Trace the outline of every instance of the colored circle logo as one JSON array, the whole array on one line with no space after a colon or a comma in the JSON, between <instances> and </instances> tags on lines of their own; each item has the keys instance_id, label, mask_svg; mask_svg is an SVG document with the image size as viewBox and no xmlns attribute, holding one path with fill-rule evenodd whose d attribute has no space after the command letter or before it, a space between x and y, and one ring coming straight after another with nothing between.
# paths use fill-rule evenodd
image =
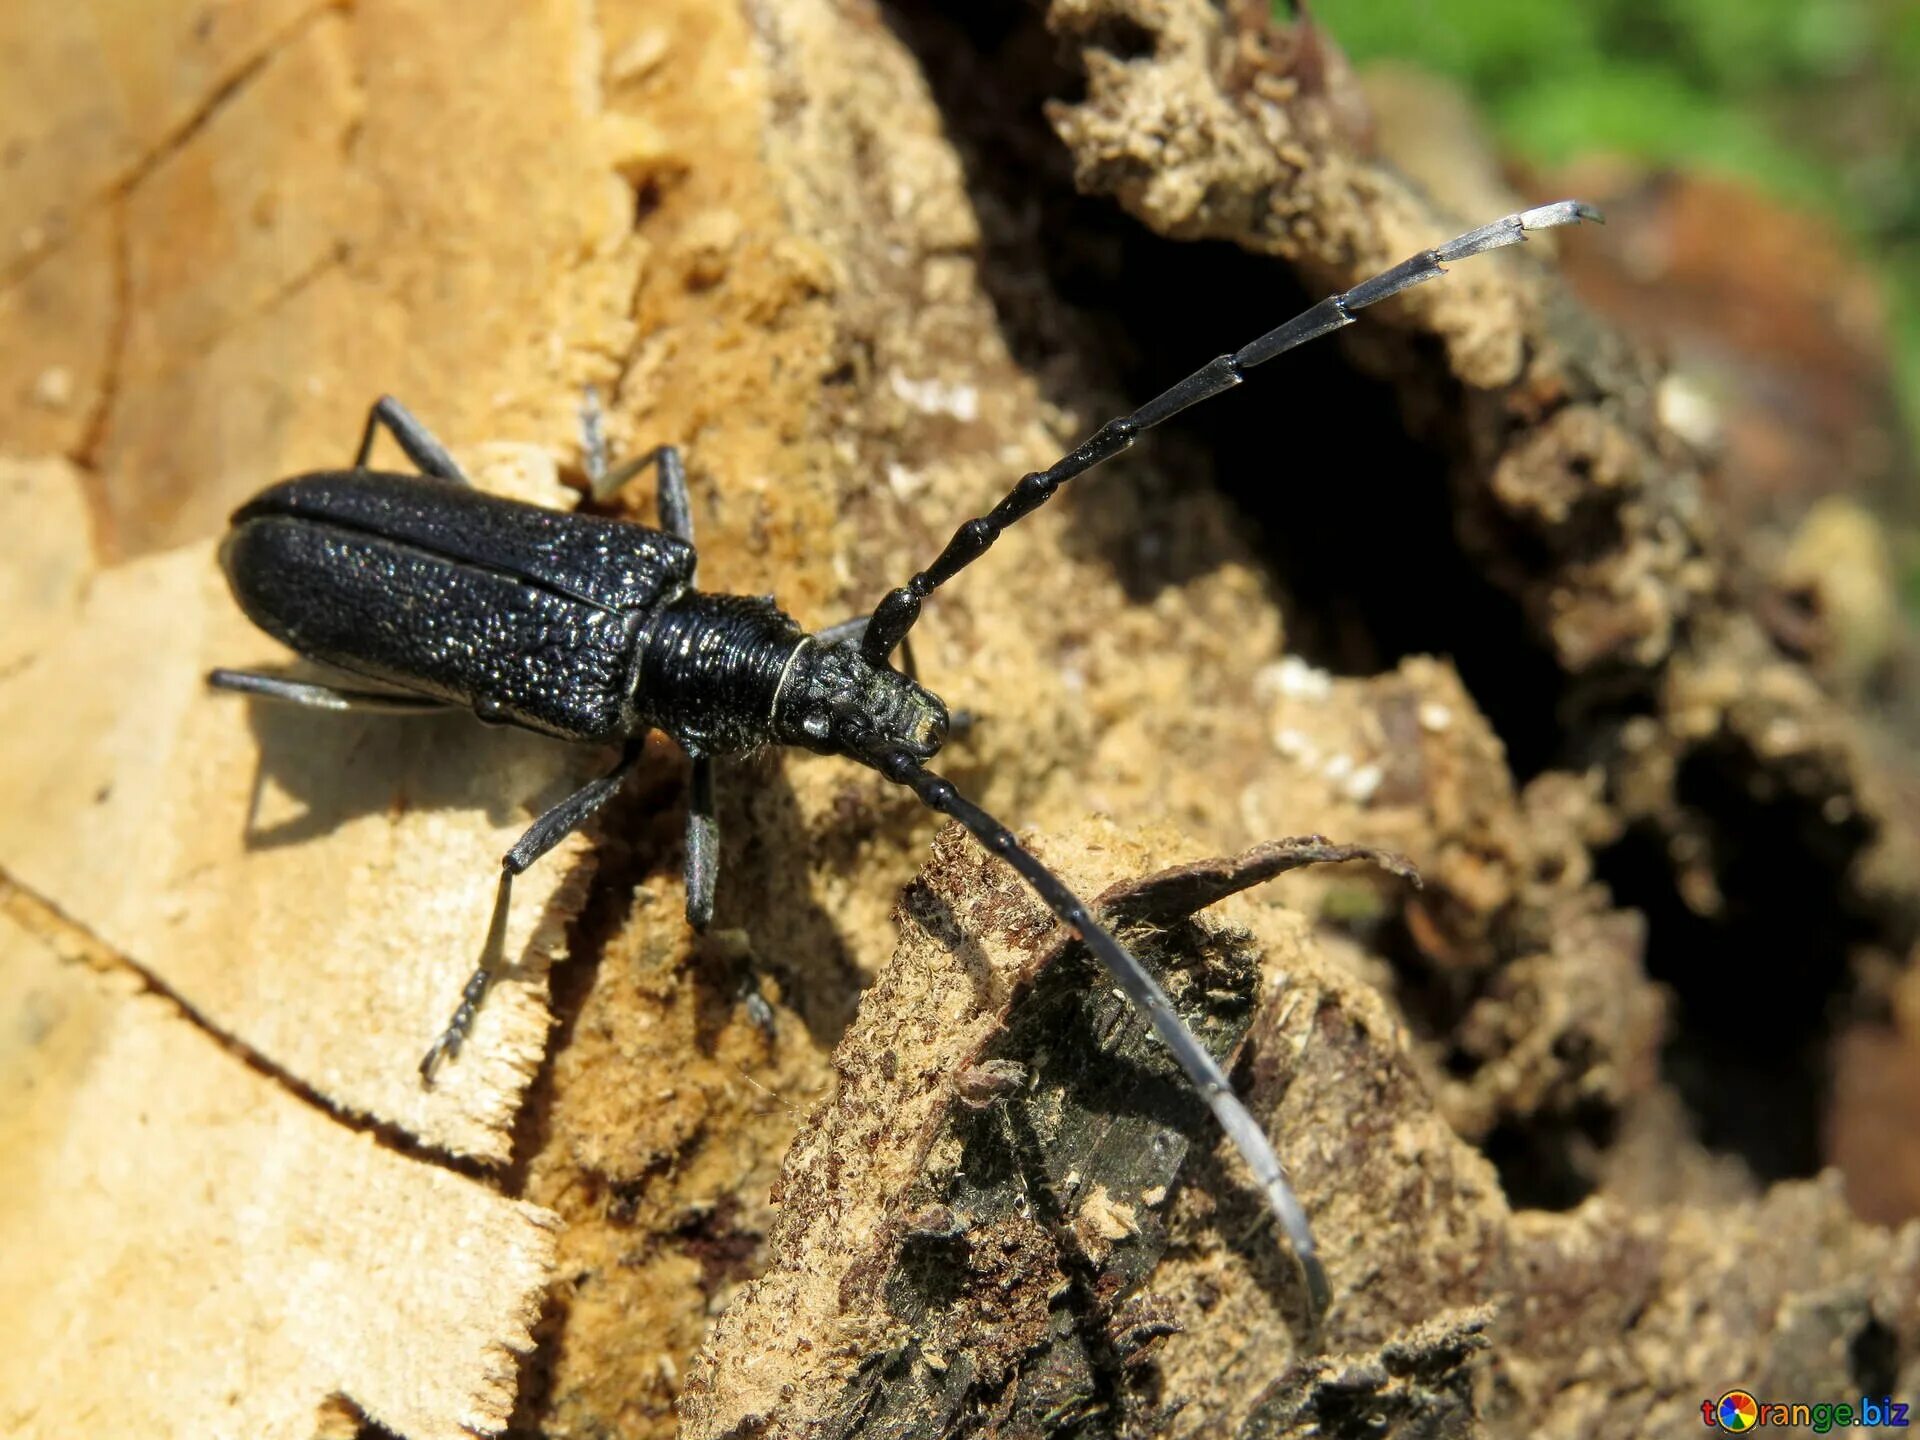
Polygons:
<instances>
[{"instance_id":1,"label":"colored circle logo","mask_svg":"<svg viewBox=\"0 0 1920 1440\"><path fill-rule=\"evenodd\" d=\"M1722 1396L1717 1403L1715 1414L1717 1422L1723 1430L1734 1433L1743 1433L1755 1427L1759 1418L1759 1406L1751 1394L1742 1390L1732 1390Z\"/></svg>"}]
</instances>

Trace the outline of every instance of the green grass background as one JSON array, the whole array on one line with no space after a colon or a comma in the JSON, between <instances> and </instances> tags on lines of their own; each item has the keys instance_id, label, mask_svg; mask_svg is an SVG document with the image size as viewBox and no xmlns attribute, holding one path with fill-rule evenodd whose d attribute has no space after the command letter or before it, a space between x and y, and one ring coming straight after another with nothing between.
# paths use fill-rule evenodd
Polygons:
<instances>
[{"instance_id":1,"label":"green grass background","mask_svg":"<svg viewBox=\"0 0 1920 1440\"><path fill-rule=\"evenodd\" d=\"M1626 155L1649 163L1741 177L1784 200L1831 217L1884 278L1902 407L1909 435L1920 438L1920 0L1312 0L1310 11L1356 62L1393 57L1451 76L1469 90L1513 155L1549 167L1595 151ZM1904 565L1908 607L1920 613L1920 563Z\"/></svg>"}]
</instances>

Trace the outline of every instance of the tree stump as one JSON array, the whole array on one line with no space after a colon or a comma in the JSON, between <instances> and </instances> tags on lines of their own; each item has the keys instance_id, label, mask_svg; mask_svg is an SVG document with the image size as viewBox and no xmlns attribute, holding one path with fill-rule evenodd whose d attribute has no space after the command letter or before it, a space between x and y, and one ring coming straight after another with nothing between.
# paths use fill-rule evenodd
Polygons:
<instances>
[{"instance_id":1,"label":"tree stump","mask_svg":"<svg viewBox=\"0 0 1920 1440\"><path fill-rule=\"evenodd\" d=\"M89 11L29 0L0 17L0 163L14 225L0 241L5 626L0 638L0 963L19 1004L0 1056L0 1290L32 1316L0 1364L0 1428L11 1434L733 1436L1671 1434L1727 1389L1802 1401L1920 1393L1920 1231L1860 1224L1835 1177L1706 1148L1662 1049L1675 1009L1645 961L1676 896L1723 939L1803 917L1728 985L1891 1004L1920 930L1913 813L1853 712L1762 623L1747 562L1703 492L1704 459L1660 417L1660 367L1567 298L1551 259L1586 233L1471 262L1071 486L930 607L915 639L922 676L978 720L943 763L1088 895L1101 895L1223 1053L1294 1176L1328 1258L1336 1304L1319 1330L1239 1165L1096 974L1009 874L882 779L836 762L762 753L721 769L724 864L715 930L696 938L682 921L683 759L656 738L623 796L518 888L506 974L466 1052L427 1090L413 1070L480 949L499 855L532 815L604 758L457 719L286 717L205 693L205 669L274 659L227 598L212 552L230 509L281 474L346 464L370 402L397 394L491 487L578 504L582 395L599 392L617 452L686 447L705 589L772 595L811 629L863 612L1016 478L1194 365L1409 253L1519 204L1478 153L1415 169L1384 154L1334 36L1206 0L1063 0L950 15L867 0L151 4L103 29ZM1345 866L1235 895L1275 837L1313 832L1408 855L1426 888ZM1817 1096L1820 1057L1794 1056L1781 1092Z\"/></svg>"}]
</instances>

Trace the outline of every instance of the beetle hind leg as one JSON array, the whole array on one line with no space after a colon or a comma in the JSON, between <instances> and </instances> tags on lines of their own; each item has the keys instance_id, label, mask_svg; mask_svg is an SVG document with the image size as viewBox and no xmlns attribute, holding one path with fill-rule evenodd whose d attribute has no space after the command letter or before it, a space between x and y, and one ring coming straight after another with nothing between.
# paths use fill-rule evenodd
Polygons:
<instances>
[{"instance_id":1,"label":"beetle hind leg","mask_svg":"<svg viewBox=\"0 0 1920 1440\"><path fill-rule=\"evenodd\" d=\"M458 1055L504 957L505 931L514 877L522 872L583 824L619 790L642 752L641 740L628 743L619 762L609 773L590 782L539 816L502 859L501 874L481 961L462 989L461 999L445 1030L424 1055L419 1068L423 1082L430 1085L440 1064Z\"/></svg>"},{"instance_id":2,"label":"beetle hind leg","mask_svg":"<svg viewBox=\"0 0 1920 1440\"><path fill-rule=\"evenodd\" d=\"M338 712L359 712L398 715L429 715L449 711L452 707L436 698L399 691L365 690L301 681L260 672L219 668L208 672L207 683L212 688L303 707Z\"/></svg>"}]
</instances>

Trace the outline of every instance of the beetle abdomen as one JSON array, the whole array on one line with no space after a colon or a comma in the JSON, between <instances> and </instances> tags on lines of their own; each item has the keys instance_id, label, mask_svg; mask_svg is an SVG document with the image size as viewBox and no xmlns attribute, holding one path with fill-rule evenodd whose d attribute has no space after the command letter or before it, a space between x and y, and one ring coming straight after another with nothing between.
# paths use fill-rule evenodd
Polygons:
<instances>
[{"instance_id":1,"label":"beetle abdomen","mask_svg":"<svg viewBox=\"0 0 1920 1440\"><path fill-rule=\"evenodd\" d=\"M618 613L510 574L449 558L407 543L308 518L242 512L222 546L221 559L237 601L255 623L293 649L314 659L475 710L479 715L575 740L611 742L632 730L633 635L646 612Z\"/></svg>"}]
</instances>

